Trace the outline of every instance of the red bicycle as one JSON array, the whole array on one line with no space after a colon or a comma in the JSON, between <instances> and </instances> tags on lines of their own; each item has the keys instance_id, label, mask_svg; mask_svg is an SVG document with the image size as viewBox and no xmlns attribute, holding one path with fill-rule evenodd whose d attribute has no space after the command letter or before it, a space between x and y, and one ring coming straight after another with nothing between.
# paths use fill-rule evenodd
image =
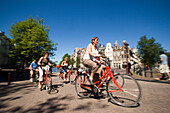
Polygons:
<instances>
[{"instance_id":1,"label":"red bicycle","mask_svg":"<svg viewBox=\"0 0 170 113\"><path fill-rule=\"evenodd\" d=\"M83 73L76 76L75 85L75 89L78 96L85 98L89 97L92 93L93 94L99 93L99 89L103 84L106 80L106 89L107 93L111 99L112 100L117 104L123 106L132 106L138 103L141 97L141 88L139 84L135 79L128 75L122 74L113 74L109 66L109 64L105 59L105 63L106 67L103 73L101 78L97 81L92 84L89 79L90 76L88 72Z\"/></svg>"},{"instance_id":2,"label":"red bicycle","mask_svg":"<svg viewBox=\"0 0 170 113\"><path fill-rule=\"evenodd\" d=\"M63 74L64 74L61 70L59 74L59 79L60 81L64 81L65 78L66 80L69 79L69 82L72 83L74 82L76 75L74 72L73 73L69 67L68 72L66 72L65 77L64 79Z\"/></svg>"},{"instance_id":3,"label":"red bicycle","mask_svg":"<svg viewBox=\"0 0 170 113\"><path fill-rule=\"evenodd\" d=\"M41 82L40 86L41 84L40 88L41 86L40 90L42 90L45 86L45 90L46 89L48 94L50 94L52 89L52 80L51 76L49 72L50 66L48 65L46 65L45 69L46 67L46 71L44 72L42 73L44 73L43 76L43 82Z\"/></svg>"}]
</instances>

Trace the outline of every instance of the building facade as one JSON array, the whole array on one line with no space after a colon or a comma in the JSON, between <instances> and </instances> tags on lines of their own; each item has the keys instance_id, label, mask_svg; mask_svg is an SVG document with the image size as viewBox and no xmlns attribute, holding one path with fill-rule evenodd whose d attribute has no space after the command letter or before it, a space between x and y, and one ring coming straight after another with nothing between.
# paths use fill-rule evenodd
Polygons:
<instances>
[{"instance_id":1,"label":"building facade","mask_svg":"<svg viewBox=\"0 0 170 113\"><path fill-rule=\"evenodd\" d=\"M127 45L126 41L123 41L123 45L121 46L119 45L117 41L116 41L113 47L111 44L112 43L108 43L107 42L106 47L103 45L99 44L98 48L99 54L103 54L108 58L109 58L110 63L110 67L113 68L120 68L118 69L126 68L127 62L129 62L133 65L134 64L139 64L139 65L141 64L140 59L138 56L138 50L135 48L131 48ZM76 62L77 57L81 58L80 59L80 67L84 68L83 61L83 57L86 51L86 49L84 48L76 48L73 55L72 54L71 58L74 58ZM74 67L76 67L76 63L75 62Z\"/></svg>"},{"instance_id":2,"label":"building facade","mask_svg":"<svg viewBox=\"0 0 170 113\"><path fill-rule=\"evenodd\" d=\"M8 64L8 55L9 49L9 45L5 44L8 42L4 41L6 40L1 37L5 36L4 32L1 32L0 30L0 65L4 65Z\"/></svg>"},{"instance_id":3,"label":"building facade","mask_svg":"<svg viewBox=\"0 0 170 113\"><path fill-rule=\"evenodd\" d=\"M74 63L73 67L77 67L77 59L81 60L80 61L79 65L82 69L84 67L83 62L83 57L86 51L86 49L84 48L75 48L74 52L71 56L71 59L74 59L75 63Z\"/></svg>"}]
</instances>

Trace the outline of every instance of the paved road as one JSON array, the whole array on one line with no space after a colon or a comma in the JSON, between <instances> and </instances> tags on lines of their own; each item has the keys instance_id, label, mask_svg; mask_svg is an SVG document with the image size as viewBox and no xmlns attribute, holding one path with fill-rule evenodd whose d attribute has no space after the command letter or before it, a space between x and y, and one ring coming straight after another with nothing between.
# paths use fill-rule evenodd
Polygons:
<instances>
[{"instance_id":1,"label":"paved road","mask_svg":"<svg viewBox=\"0 0 170 113\"><path fill-rule=\"evenodd\" d=\"M0 83L0 113L13 112L25 112L34 113L38 112L51 113L56 112L69 113L67 112L76 113L85 113L89 112L94 113L107 113L105 112L112 113L169 113L170 109L170 97L169 99L170 93L170 86L169 82L165 82L163 83L154 81L138 79L138 81L140 84L142 88L142 98L139 104L139 106L132 107L130 108L118 106L110 102L108 97L104 97L99 99L95 99L92 97L87 99L83 99L77 96L74 87L74 85L69 84L59 83L58 77L54 76L53 77L53 86L58 89L58 92L53 92L50 94L46 94L48 93L44 90L45 91L39 91L39 90L35 85L30 83L29 80L20 81L16 82L12 82L12 84L8 86L6 84L8 83Z\"/></svg>"}]
</instances>

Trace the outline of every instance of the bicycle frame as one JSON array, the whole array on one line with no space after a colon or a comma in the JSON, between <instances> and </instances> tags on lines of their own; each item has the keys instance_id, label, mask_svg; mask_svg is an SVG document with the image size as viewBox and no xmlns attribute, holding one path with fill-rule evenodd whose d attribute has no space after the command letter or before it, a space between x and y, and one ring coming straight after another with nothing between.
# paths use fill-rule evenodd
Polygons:
<instances>
[{"instance_id":1,"label":"bicycle frame","mask_svg":"<svg viewBox=\"0 0 170 113\"><path fill-rule=\"evenodd\" d=\"M112 90L108 92L116 92L124 90L122 88L117 82L113 75L112 71L111 71L109 66L107 66L101 78L99 79L101 80L99 80L95 82L94 81L94 86L97 86L97 88L100 88L102 84L106 81L109 76L110 76L115 84L119 89L120 90ZM92 88L87 86L84 86L85 81L84 80L82 85L80 81L79 79L79 83L81 84L81 87L86 88L84 89L92 90ZM97 83L100 83L98 86ZM116 73L115 75L117 75Z\"/></svg>"},{"instance_id":2,"label":"bicycle frame","mask_svg":"<svg viewBox=\"0 0 170 113\"><path fill-rule=\"evenodd\" d=\"M71 78L72 74L71 76L71 70L70 68L65 76L67 79L69 75ZM61 76L61 73L63 73L62 71L60 74L61 79L63 76Z\"/></svg>"},{"instance_id":3,"label":"bicycle frame","mask_svg":"<svg viewBox=\"0 0 170 113\"><path fill-rule=\"evenodd\" d=\"M45 72L45 77L44 75L44 71L43 74L43 82L40 82L45 84L45 81L47 85L48 83L48 79L47 81L48 75L49 66L47 64L46 68L47 68Z\"/></svg>"}]
</instances>

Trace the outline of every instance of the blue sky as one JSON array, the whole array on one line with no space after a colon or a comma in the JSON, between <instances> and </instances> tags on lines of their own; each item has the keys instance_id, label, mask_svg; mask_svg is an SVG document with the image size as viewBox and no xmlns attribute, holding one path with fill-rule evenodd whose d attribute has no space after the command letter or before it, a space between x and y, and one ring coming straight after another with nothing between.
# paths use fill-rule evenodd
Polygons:
<instances>
[{"instance_id":1,"label":"blue sky","mask_svg":"<svg viewBox=\"0 0 170 113\"><path fill-rule=\"evenodd\" d=\"M90 41L92 37L97 36L99 37L99 43L104 45L108 42L111 42L113 46L117 39L119 45L122 45L122 41L125 40L129 43L130 47L136 47L139 40L141 36L145 35L149 38L153 37L170 53L170 48L169 44L170 38L170 0L0 0L1 4L0 9L1 16L0 17L0 31L4 31L7 36L10 37L9 30L11 25L19 21L23 21L31 16L35 19L38 15L40 18L44 18L44 24L50 26L49 38L55 43L58 43L56 54L53 59L54 60L60 61L62 57L65 53L73 54L75 48L78 47L82 48L86 48Z\"/></svg>"}]
</instances>

